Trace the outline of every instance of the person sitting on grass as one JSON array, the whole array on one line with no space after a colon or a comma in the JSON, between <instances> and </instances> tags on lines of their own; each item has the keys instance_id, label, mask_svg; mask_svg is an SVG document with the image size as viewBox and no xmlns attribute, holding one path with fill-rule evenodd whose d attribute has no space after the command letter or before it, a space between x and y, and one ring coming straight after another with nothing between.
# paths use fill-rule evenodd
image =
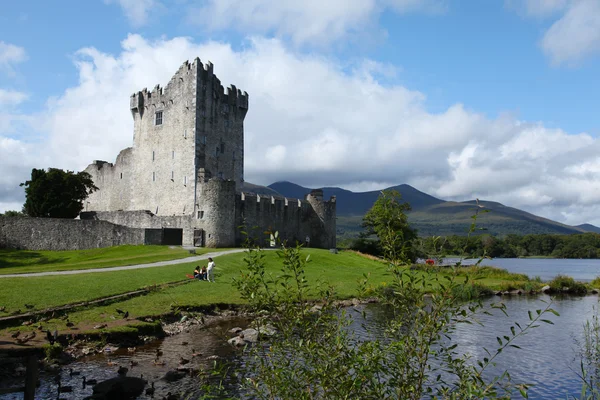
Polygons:
<instances>
[{"instance_id":1,"label":"person sitting on grass","mask_svg":"<svg viewBox=\"0 0 600 400\"><path fill-rule=\"evenodd\" d=\"M199 266L196 266L194 271L193 275L195 279L201 279L200 276L200 271Z\"/></svg>"},{"instance_id":2,"label":"person sitting on grass","mask_svg":"<svg viewBox=\"0 0 600 400\"><path fill-rule=\"evenodd\" d=\"M199 279L202 280L207 280L207 270L206 266L203 266L201 270Z\"/></svg>"}]
</instances>

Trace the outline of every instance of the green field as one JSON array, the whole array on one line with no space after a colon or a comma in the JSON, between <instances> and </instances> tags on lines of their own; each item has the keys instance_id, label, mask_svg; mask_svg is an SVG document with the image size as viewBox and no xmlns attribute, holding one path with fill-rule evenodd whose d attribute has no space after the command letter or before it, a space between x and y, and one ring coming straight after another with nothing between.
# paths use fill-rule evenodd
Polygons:
<instances>
[{"instance_id":1,"label":"green field","mask_svg":"<svg viewBox=\"0 0 600 400\"><path fill-rule=\"evenodd\" d=\"M180 247L143 245L137 246L126 245L113 247L85 250L63 251L39 251L0 249L0 274L8 274L38 272L75 270L101 268L142 264L185 258L195 255ZM198 248L197 254L205 253L211 250L204 248Z\"/></svg>"},{"instance_id":2,"label":"green field","mask_svg":"<svg viewBox=\"0 0 600 400\"><path fill-rule=\"evenodd\" d=\"M20 310L25 313L25 303L32 305L34 311L128 292L154 285L184 280L186 274L192 273L194 266L201 263L185 263L176 265L124 271L117 271L58 276L11 278L1 278L0 305L6 307L5 315ZM115 312L116 308L129 311L131 318L163 315L172 312L174 307L193 307L243 304L242 300L233 284L233 279L241 277L241 271L245 269L244 252L215 257L215 283L192 281L184 285L153 290L146 295L128 299L105 306L92 307L68 313L70 321L81 326L101 321L110 322L120 318ZM349 298L357 295L358 282L365 274L369 274L369 286L373 289L389 285L392 280L385 263L367 258L353 252L331 253L327 250L315 249L302 249L303 256L310 256L310 261L306 266L306 276L312 286L316 287L319 283L335 285L338 298ZM464 269L463 274L479 279L478 283L494 288L513 287L530 283L526 277L490 270L474 269ZM268 274L281 274L281 260L277 251L264 251ZM66 328L64 319L53 319L48 322L49 326L61 330Z\"/></svg>"}]
</instances>

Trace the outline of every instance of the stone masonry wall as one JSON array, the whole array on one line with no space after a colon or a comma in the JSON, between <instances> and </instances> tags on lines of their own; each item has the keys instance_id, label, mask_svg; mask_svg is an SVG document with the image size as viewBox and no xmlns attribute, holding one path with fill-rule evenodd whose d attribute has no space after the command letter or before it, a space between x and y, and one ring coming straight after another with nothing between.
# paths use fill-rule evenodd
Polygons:
<instances>
[{"instance_id":1,"label":"stone masonry wall","mask_svg":"<svg viewBox=\"0 0 600 400\"><path fill-rule=\"evenodd\" d=\"M144 230L120 226L104 221L43 218L13 217L0 217L0 248L11 248L33 250L77 250L115 246L127 244L138 245L144 243Z\"/></svg>"},{"instance_id":2,"label":"stone masonry wall","mask_svg":"<svg viewBox=\"0 0 600 400\"><path fill-rule=\"evenodd\" d=\"M236 226L244 225L249 236L260 244L265 246L269 245L265 232L273 232L277 231L281 240L287 240L288 244L293 245L297 242L305 243L306 236L310 236L310 247L325 248L332 248L336 247L335 224L335 217L331 220L322 220L311 204L307 201L270 196L262 196L254 194L243 193L236 196ZM335 197L323 204L325 208L333 211L335 216ZM239 229L236 229L236 243L242 243L244 239Z\"/></svg>"}]
</instances>

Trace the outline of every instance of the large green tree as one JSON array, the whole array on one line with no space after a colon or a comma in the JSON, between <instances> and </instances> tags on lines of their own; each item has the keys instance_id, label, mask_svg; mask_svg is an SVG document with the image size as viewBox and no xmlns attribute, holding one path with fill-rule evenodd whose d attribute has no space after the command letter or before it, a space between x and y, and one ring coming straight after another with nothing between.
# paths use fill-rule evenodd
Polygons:
<instances>
[{"instance_id":1,"label":"large green tree","mask_svg":"<svg viewBox=\"0 0 600 400\"><path fill-rule=\"evenodd\" d=\"M92 180L91 175L86 172L80 172L76 173L55 168L50 168L47 170L33 168L31 175L31 179L19 185L25 187L26 200L22 210L27 214L32 217L65 218L75 218L83 208L83 202L89 194L98 189L94 184Z\"/></svg>"},{"instance_id":2,"label":"large green tree","mask_svg":"<svg viewBox=\"0 0 600 400\"><path fill-rule=\"evenodd\" d=\"M389 261L396 262L402 262L411 261L414 257L411 246L412 241L417 237L416 231L410 227L406 213L411 210L410 204L402 201L400 193L395 190L384 190L380 195L371 208L364 216L362 225L365 230L364 236L376 235L378 237L383 254Z\"/></svg>"}]
</instances>

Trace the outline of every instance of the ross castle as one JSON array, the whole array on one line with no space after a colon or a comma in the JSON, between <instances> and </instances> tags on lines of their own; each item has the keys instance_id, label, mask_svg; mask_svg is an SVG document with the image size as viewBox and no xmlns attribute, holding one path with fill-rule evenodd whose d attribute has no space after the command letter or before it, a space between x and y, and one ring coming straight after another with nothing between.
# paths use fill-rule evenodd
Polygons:
<instances>
[{"instance_id":1,"label":"ross castle","mask_svg":"<svg viewBox=\"0 0 600 400\"><path fill-rule=\"evenodd\" d=\"M103 161L95 161L86 168L99 190L91 194L86 201L80 218L101 220L128 227L144 229L144 242L148 244L177 244L212 247L230 247L240 245L244 239L240 227L261 244L265 244L264 232L279 232L279 237L284 240L304 242L309 236L311 247L332 248L336 246L336 197L324 202L322 190L314 190L303 199L292 199L252 192L250 188L257 186L244 183L244 120L248 110L248 94L231 85L226 91L214 73L212 62L205 65L197 58L191 63L185 61L164 89L157 85L151 92L146 89L131 95L130 108L134 121L133 146L120 152L114 164Z\"/></svg>"}]
</instances>

